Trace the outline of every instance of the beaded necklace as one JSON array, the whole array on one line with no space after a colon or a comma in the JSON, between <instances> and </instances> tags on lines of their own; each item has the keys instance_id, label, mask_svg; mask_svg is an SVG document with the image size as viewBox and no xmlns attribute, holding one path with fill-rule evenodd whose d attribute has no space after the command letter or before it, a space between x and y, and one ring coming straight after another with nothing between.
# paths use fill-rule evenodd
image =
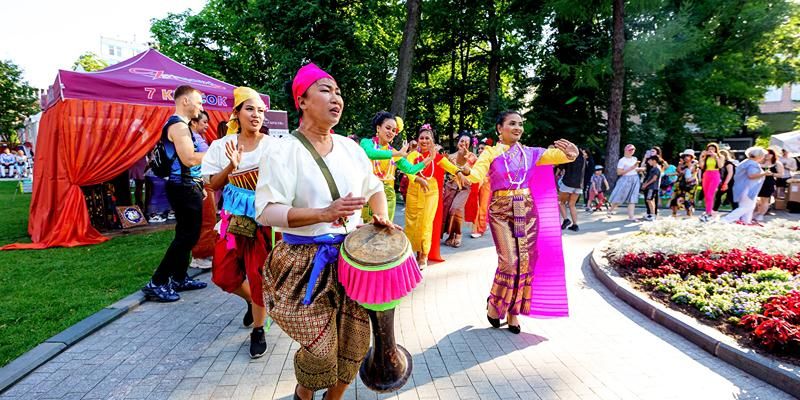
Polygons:
<instances>
[{"instance_id":1,"label":"beaded necklace","mask_svg":"<svg viewBox=\"0 0 800 400\"><path fill-rule=\"evenodd\" d=\"M518 141L515 145L516 147L513 146L507 151L502 155L503 160L506 171L507 178L511 185L516 185L516 189L519 189L522 183L524 183L526 180L528 169L528 163L527 156ZM524 169L521 177L518 176L518 179L513 179L511 175L511 170L509 167L508 159L512 157L510 155L515 148L522 154L523 165ZM519 167L518 163L516 166Z\"/></svg>"},{"instance_id":2,"label":"beaded necklace","mask_svg":"<svg viewBox=\"0 0 800 400\"><path fill-rule=\"evenodd\" d=\"M383 171L381 165L381 160L373 160L373 170L376 176L382 180L384 180L392 169L393 167L397 167L393 157L388 160L389 161L389 165L386 171ZM373 140L375 149L378 150L380 149L380 143L378 137L374 137ZM388 150L393 150L392 146L388 144Z\"/></svg>"},{"instance_id":3,"label":"beaded necklace","mask_svg":"<svg viewBox=\"0 0 800 400\"><path fill-rule=\"evenodd\" d=\"M431 179L434 175L434 173L436 162L434 157L434 159L430 165L431 171L429 176L425 176L424 171L427 167L421 171L419 173L421 177L427 180ZM420 152L420 157L417 158L416 162L420 162L421 160L419 159L424 159L424 154Z\"/></svg>"}]
</instances>

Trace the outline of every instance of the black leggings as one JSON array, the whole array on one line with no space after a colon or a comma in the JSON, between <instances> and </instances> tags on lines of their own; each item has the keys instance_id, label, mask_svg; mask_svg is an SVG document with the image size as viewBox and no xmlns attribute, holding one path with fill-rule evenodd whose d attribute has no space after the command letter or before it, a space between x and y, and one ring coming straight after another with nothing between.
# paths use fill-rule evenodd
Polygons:
<instances>
[{"instance_id":1,"label":"black leggings","mask_svg":"<svg viewBox=\"0 0 800 400\"><path fill-rule=\"evenodd\" d=\"M733 193L733 182L731 182L728 187L727 191L718 190L716 193L713 211L718 211L721 206L727 204L731 205L732 209L738 208L738 203L733 201L734 196ZM726 197L723 203L722 196L725 195Z\"/></svg>"},{"instance_id":2,"label":"black leggings","mask_svg":"<svg viewBox=\"0 0 800 400\"><path fill-rule=\"evenodd\" d=\"M168 200L175 214L176 221L175 236L167 250L160 264L152 276L152 282L157 285L168 284L169 278L181 282L187 275L187 271L191 261L191 250L199 240L202 222L203 188L200 184L173 184L167 183L166 188Z\"/></svg>"}]
</instances>

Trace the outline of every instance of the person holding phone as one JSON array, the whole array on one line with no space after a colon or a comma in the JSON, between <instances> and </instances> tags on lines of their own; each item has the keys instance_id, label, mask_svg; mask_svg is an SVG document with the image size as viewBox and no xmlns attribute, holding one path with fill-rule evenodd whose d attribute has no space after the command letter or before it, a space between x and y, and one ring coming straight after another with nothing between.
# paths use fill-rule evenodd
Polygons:
<instances>
[{"instance_id":1,"label":"person holding phone","mask_svg":"<svg viewBox=\"0 0 800 400\"><path fill-rule=\"evenodd\" d=\"M706 150L701 153L700 162L700 167L702 171L702 188L704 197L705 213L700 217L701 221L705 222L713 218L714 212L714 201L716 194L721 182L721 174L720 169L724 166L724 162L719 155L719 145L714 142L707 144Z\"/></svg>"},{"instance_id":2,"label":"person holding phone","mask_svg":"<svg viewBox=\"0 0 800 400\"><path fill-rule=\"evenodd\" d=\"M432 159L432 157L416 164L412 164L405 158L408 154L409 144L403 140L403 147L398 151L390 144L401 131L403 127L401 119L393 114L385 111L380 111L372 118L372 125L376 132L375 137L362 139L360 144L373 164L373 172L383 183L388 204L389 220L393 222L396 206L396 193L394 187L397 170L409 175L417 175ZM362 218L365 224L372 221L372 211L367 204L362 211Z\"/></svg>"}]
</instances>

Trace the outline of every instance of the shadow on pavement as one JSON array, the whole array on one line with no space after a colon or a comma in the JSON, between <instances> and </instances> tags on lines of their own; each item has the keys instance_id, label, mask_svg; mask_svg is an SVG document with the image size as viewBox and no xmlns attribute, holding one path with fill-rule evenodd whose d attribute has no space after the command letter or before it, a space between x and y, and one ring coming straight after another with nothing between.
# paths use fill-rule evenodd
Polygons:
<instances>
[{"instance_id":1,"label":"shadow on pavement","mask_svg":"<svg viewBox=\"0 0 800 400\"><path fill-rule=\"evenodd\" d=\"M442 378L448 378L457 387L462 380L472 380L474 385L476 381L486 381L484 368L486 364L499 358L547 341L546 337L524 332L518 335L511 334L504 328L497 329L488 327L477 328L471 325L467 325L443 337L435 346L427 349L420 353L413 354L414 365L410 381L397 394L410 391L418 391L419 396L424 396L419 392L423 386ZM511 364L511 360L505 359L503 361Z\"/></svg>"},{"instance_id":2,"label":"shadow on pavement","mask_svg":"<svg viewBox=\"0 0 800 400\"><path fill-rule=\"evenodd\" d=\"M666 328L653 321L616 296L595 276L590 264L590 255L585 257L581 268L586 286L592 289L613 308L645 330L705 367L739 387L742 393L734 395L733 399L748 400L767 399L768 397L751 392L739 386L739 379L741 375L747 375L747 373L727 364L729 369L720 369L717 363L710 362L710 358L717 359L713 355ZM720 364L725 362L719 359Z\"/></svg>"}]
</instances>

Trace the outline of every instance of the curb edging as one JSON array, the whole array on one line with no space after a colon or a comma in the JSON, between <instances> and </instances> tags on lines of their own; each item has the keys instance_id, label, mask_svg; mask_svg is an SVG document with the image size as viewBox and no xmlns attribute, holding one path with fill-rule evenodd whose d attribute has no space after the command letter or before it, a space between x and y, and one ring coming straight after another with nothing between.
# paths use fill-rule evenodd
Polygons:
<instances>
[{"instance_id":1,"label":"curb edging","mask_svg":"<svg viewBox=\"0 0 800 400\"><path fill-rule=\"evenodd\" d=\"M670 309L652 300L632 287L629 282L620 276L609 266L603 250L608 240L605 240L595 247L590 256L590 266L595 276L616 296L652 320L681 336L722 360L800 399L800 369L794 366L787 367L780 362L739 346L734 340L715 329L698 323L695 318Z\"/></svg>"},{"instance_id":2,"label":"curb edging","mask_svg":"<svg viewBox=\"0 0 800 400\"><path fill-rule=\"evenodd\" d=\"M0 369L0 394L8 389L39 367L66 350L76 343L136 308L147 300L141 291L137 291L87 317L53 336L15 359ZM189 268L188 277L194 278L208 270Z\"/></svg>"}]
</instances>

